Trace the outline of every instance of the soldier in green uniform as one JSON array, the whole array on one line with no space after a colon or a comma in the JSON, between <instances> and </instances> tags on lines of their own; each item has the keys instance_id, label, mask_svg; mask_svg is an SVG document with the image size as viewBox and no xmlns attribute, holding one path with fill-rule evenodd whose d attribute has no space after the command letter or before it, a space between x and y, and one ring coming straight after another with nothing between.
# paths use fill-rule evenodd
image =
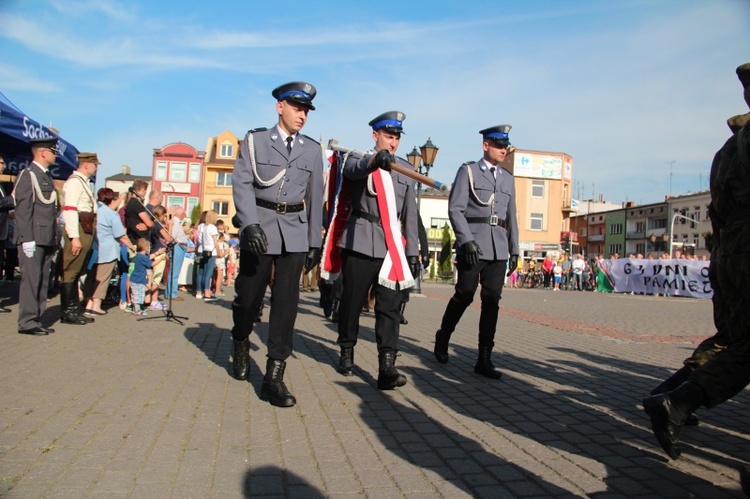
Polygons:
<instances>
[{"instance_id":1,"label":"soldier in green uniform","mask_svg":"<svg viewBox=\"0 0 750 499\"><path fill-rule=\"evenodd\" d=\"M678 445L681 428L696 409L701 406L712 408L739 393L750 383L750 291L746 285L750 276L750 168L750 112L727 120L733 135L716 154L711 167L710 182L711 201L710 214L714 237L709 276L713 288L714 321L717 331L715 335L702 342L679 370L655 389L650 397L643 400L644 409L650 417L653 433L669 457L676 460L681 454ZM750 62L737 67L737 74L744 88L744 100L750 108Z\"/></svg>"}]
</instances>

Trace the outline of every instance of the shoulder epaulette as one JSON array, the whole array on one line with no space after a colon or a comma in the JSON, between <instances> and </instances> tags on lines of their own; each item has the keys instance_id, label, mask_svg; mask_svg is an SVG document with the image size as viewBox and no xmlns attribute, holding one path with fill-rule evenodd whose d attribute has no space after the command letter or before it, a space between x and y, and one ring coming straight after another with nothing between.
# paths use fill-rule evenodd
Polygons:
<instances>
[{"instance_id":1,"label":"shoulder epaulette","mask_svg":"<svg viewBox=\"0 0 750 499\"><path fill-rule=\"evenodd\" d=\"M299 134L302 136L314 142L315 143L320 145L321 143L313 138L304 134Z\"/></svg>"},{"instance_id":2,"label":"shoulder epaulette","mask_svg":"<svg viewBox=\"0 0 750 499\"><path fill-rule=\"evenodd\" d=\"M265 127L260 127L258 128L252 129L247 132L249 133L253 133L265 131L268 129Z\"/></svg>"}]
</instances>

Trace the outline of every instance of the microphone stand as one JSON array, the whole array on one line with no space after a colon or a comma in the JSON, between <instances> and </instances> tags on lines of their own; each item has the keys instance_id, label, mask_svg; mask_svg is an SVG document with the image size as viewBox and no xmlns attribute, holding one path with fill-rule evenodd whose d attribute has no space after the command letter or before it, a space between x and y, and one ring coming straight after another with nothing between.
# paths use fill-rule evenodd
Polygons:
<instances>
[{"instance_id":1,"label":"microphone stand","mask_svg":"<svg viewBox=\"0 0 750 499\"><path fill-rule=\"evenodd\" d=\"M138 321L154 319L163 319L167 321L174 321L180 325L184 325L183 320L189 320L189 317L175 315L172 310L172 296L170 292L167 302L167 310L162 310L163 314L163 317L156 316L150 317L141 317L137 319ZM172 283L173 274L175 269L173 264L174 260L174 249L176 245L173 240L169 245L168 243L170 263L169 276L168 276L170 284Z\"/></svg>"},{"instance_id":2,"label":"microphone stand","mask_svg":"<svg viewBox=\"0 0 750 499\"><path fill-rule=\"evenodd\" d=\"M173 321L181 325L185 325L181 320L189 320L189 317L175 315L172 310L172 297L170 292L167 303L167 310L162 310L163 314L162 318L158 316L150 317L141 317L136 320L140 321L154 319L163 319L167 321ZM168 232L167 228L162 224L144 202L142 197L140 196L131 188L130 191L140 203L156 224L164 230ZM173 238L167 245L169 251L170 267L168 279L171 284L172 280L174 269L174 249L176 244Z\"/></svg>"}]
</instances>

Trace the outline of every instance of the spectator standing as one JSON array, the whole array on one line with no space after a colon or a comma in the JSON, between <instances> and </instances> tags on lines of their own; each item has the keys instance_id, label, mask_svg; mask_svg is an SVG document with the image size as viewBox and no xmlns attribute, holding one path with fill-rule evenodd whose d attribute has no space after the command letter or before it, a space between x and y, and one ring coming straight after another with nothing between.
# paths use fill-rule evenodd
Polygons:
<instances>
[{"instance_id":1,"label":"spectator standing","mask_svg":"<svg viewBox=\"0 0 750 499\"><path fill-rule=\"evenodd\" d=\"M53 328L44 327L41 322L41 317L46 309L49 278L52 271L52 258L58 239L56 228L56 218L58 211L58 199L52 178L48 170L56 161L58 141L56 137L30 140L33 158L32 163L17 175L13 193L16 205L15 210L17 224L13 241L23 249L19 255L21 275L21 284L19 290L19 303L18 332L22 334L37 335L47 335L54 332Z\"/></svg>"},{"instance_id":2,"label":"spectator standing","mask_svg":"<svg viewBox=\"0 0 750 499\"><path fill-rule=\"evenodd\" d=\"M152 266L152 259L155 255L149 256L150 246L149 240L145 238L139 238L136 243L137 249L132 265L133 269L130 275L131 296L132 302L133 314L137 316L143 316L147 315L144 305L146 293L150 282L150 270Z\"/></svg>"},{"instance_id":3,"label":"spectator standing","mask_svg":"<svg viewBox=\"0 0 750 499\"><path fill-rule=\"evenodd\" d=\"M562 279L562 275L563 273L561 264L556 261L553 268L554 284L554 290L559 292Z\"/></svg>"},{"instance_id":4,"label":"spectator standing","mask_svg":"<svg viewBox=\"0 0 750 499\"><path fill-rule=\"evenodd\" d=\"M12 196L7 196L0 185L0 273L4 265L4 254L5 244L9 236L9 225L8 221L9 217L8 211L12 210L16 206ZM5 160L0 156L0 174L2 174L5 169ZM4 306L0 306L0 313L9 313L12 311Z\"/></svg>"},{"instance_id":5,"label":"spectator standing","mask_svg":"<svg viewBox=\"0 0 750 499\"><path fill-rule=\"evenodd\" d=\"M553 259L551 254L547 254L542 264L543 281L545 290L549 290L551 288L551 284L555 263Z\"/></svg>"},{"instance_id":6,"label":"spectator standing","mask_svg":"<svg viewBox=\"0 0 750 499\"><path fill-rule=\"evenodd\" d=\"M216 224L218 216L217 212L213 210L208 210L205 219L205 223L198 227L198 243L197 247L199 263L196 286L196 298L203 299L207 302L214 302L217 300L213 295L211 288L211 280L215 270L218 247L218 241L219 233Z\"/></svg>"},{"instance_id":7,"label":"spectator standing","mask_svg":"<svg viewBox=\"0 0 750 499\"><path fill-rule=\"evenodd\" d=\"M227 242L228 238L228 234L226 233L227 227L223 220L218 220L216 224L218 232L216 248L216 266L214 276L214 286L213 288L215 297L223 297L222 287L226 274L226 259L228 246Z\"/></svg>"},{"instance_id":8,"label":"spectator standing","mask_svg":"<svg viewBox=\"0 0 750 499\"><path fill-rule=\"evenodd\" d=\"M150 297L147 295L146 303L150 303L149 310L162 310L166 307L159 300L159 290L164 278L165 271L168 259L167 250L167 244L171 239L168 226L169 223L165 207L158 203L152 210L155 222L155 226L151 233L151 253L157 257L153 259L152 266L152 277L149 289Z\"/></svg>"},{"instance_id":9,"label":"spectator standing","mask_svg":"<svg viewBox=\"0 0 750 499\"><path fill-rule=\"evenodd\" d=\"M570 289L570 285L572 278L572 262L571 262L568 254L564 254L563 257L561 264L560 262L562 272L561 277L562 278L561 285L562 289Z\"/></svg>"},{"instance_id":10,"label":"spectator standing","mask_svg":"<svg viewBox=\"0 0 750 499\"><path fill-rule=\"evenodd\" d=\"M185 211L183 207L179 206L174 206L172 213L172 217L170 221L171 227L170 232L175 244L172 253L174 258L170 262L170 267L165 293L165 297L174 301L182 301L185 299L178 295L179 280L181 273L183 264L188 250L189 240L183 226L183 220L185 220Z\"/></svg>"},{"instance_id":11,"label":"spectator standing","mask_svg":"<svg viewBox=\"0 0 750 499\"><path fill-rule=\"evenodd\" d=\"M60 285L61 323L83 325L94 322L93 318L85 316L79 298L79 278L86 270L89 254L93 245L96 222L97 203L93 193L90 180L95 174L100 163L95 153L82 153L77 155L78 167L70 176L63 186L63 210L62 215L64 222L63 231L64 241L62 253L62 280Z\"/></svg>"},{"instance_id":12,"label":"spectator standing","mask_svg":"<svg viewBox=\"0 0 750 499\"><path fill-rule=\"evenodd\" d=\"M120 202L120 198L111 188L101 188L97 193L98 206L97 215L97 227L94 242L96 261L88 272L84 285L85 314L91 316L104 315L108 313L102 309L101 305L106 295L109 284L120 254L120 245L135 252L136 248L127 237L125 229L118 214L115 210Z\"/></svg>"},{"instance_id":13,"label":"spectator standing","mask_svg":"<svg viewBox=\"0 0 750 499\"><path fill-rule=\"evenodd\" d=\"M573 276L572 285L572 289L575 290L583 291L583 271L586 265L581 254L577 254L574 260L571 265Z\"/></svg>"},{"instance_id":14,"label":"spectator standing","mask_svg":"<svg viewBox=\"0 0 750 499\"><path fill-rule=\"evenodd\" d=\"M15 216L15 212L8 213L8 236L4 243L5 258L3 263L2 274L2 280L5 282L15 282L15 269L18 264L18 250L14 238L16 222Z\"/></svg>"}]
</instances>

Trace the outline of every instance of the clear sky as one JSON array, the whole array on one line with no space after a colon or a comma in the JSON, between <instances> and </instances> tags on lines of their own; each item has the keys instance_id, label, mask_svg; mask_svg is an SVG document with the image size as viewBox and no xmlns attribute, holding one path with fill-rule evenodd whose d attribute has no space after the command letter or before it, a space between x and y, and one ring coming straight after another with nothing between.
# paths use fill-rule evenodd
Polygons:
<instances>
[{"instance_id":1,"label":"clear sky","mask_svg":"<svg viewBox=\"0 0 750 499\"><path fill-rule=\"evenodd\" d=\"M726 118L748 111L734 69L750 59L750 0L433 1L417 0L394 2L325 1L316 2L88 0L0 0L0 90L30 117L57 129L80 150L97 152L102 163L99 179L115 174L127 163L137 175L150 175L152 150L180 140L204 151L208 138L228 129L242 138L247 129L276 124L272 88L291 80L310 81L319 91L304 132L316 139L334 138L347 148L366 149L373 145L367 122L382 112L399 109L407 115L399 154L403 156L430 138L440 149L431 176L450 183L460 163L481 157L480 129L503 123L512 124L511 140L518 148L563 152L573 156L573 196L583 199L601 196L612 202L658 203L671 191L676 195L707 188L711 158L729 136Z\"/></svg>"}]
</instances>

